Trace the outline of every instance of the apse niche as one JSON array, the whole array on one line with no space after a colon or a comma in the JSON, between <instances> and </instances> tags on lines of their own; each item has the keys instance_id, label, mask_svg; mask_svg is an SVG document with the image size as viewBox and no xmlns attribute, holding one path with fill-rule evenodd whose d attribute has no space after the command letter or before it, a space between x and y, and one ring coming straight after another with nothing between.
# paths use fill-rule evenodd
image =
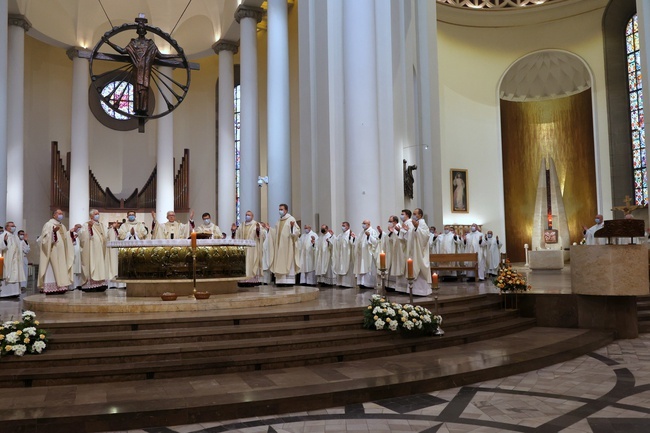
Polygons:
<instances>
[{"instance_id":1,"label":"apse niche","mask_svg":"<svg viewBox=\"0 0 650 433\"><path fill-rule=\"evenodd\" d=\"M591 76L584 62L572 53L556 50L546 50L529 54L515 62L505 73L499 88L505 207L505 217L508 255L512 262L525 262L524 244L536 248L562 248L573 242L582 240L582 226L592 220L597 211L597 202L592 103ZM538 194L541 180L540 169L549 159L554 162L557 186L562 197ZM558 238L564 240L554 245L541 238L550 231L546 229L559 230Z\"/></svg>"}]
</instances>

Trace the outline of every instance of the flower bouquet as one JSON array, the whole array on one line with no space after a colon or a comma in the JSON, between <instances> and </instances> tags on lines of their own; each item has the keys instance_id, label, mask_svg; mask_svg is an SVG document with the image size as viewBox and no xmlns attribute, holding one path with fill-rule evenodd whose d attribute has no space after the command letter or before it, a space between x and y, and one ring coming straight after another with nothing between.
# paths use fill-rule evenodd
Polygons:
<instances>
[{"instance_id":1,"label":"flower bouquet","mask_svg":"<svg viewBox=\"0 0 650 433\"><path fill-rule=\"evenodd\" d=\"M403 305L388 301L380 295L372 295L370 304L364 312L364 320L363 327L368 329L398 331L416 334L433 335L442 321L442 317L438 315L434 315L426 308L419 306L415 306L408 304Z\"/></svg>"},{"instance_id":2,"label":"flower bouquet","mask_svg":"<svg viewBox=\"0 0 650 433\"><path fill-rule=\"evenodd\" d=\"M26 353L34 354L42 352L47 346L47 333L42 329L38 329L39 322L35 319L36 317L35 313L26 309L22 314L21 321L8 321L3 323L0 328L0 356L11 354L22 356Z\"/></svg>"},{"instance_id":3,"label":"flower bouquet","mask_svg":"<svg viewBox=\"0 0 650 433\"><path fill-rule=\"evenodd\" d=\"M496 287L499 288L501 292L525 292L531 290L531 286L527 284L526 277L513 269L508 260L500 265L498 275L494 278L493 282Z\"/></svg>"}]
</instances>

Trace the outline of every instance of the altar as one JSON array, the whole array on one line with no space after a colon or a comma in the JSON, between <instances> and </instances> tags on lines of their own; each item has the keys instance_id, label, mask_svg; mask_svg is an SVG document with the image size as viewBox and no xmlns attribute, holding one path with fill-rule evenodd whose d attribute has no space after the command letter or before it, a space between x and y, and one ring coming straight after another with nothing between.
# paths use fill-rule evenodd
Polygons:
<instances>
[{"instance_id":1,"label":"altar","mask_svg":"<svg viewBox=\"0 0 650 433\"><path fill-rule=\"evenodd\" d=\"M238 289L237 282L246 277L246 248L254 246L254 241L238 239L198 239L195 253L192 248L190 239L164 239L154 240L111 241L106 244L111 248L118 248L118 281L127 284L127 297L158 297L167 292L173 292L180 296L192 295L194 288L194 258L196 261L196 290L217 294L235 293Z\"/></svg>"},{"instance_id":2,"label":"altar","mask_svg":"<svg viewBox=\"0 0 650 433\"><path fill-rule=\"evenodd\" d=\"M555 270L564 268L564 251L558 249L552 250L548 249L546 250L537 250L528 252L529 256L529 266L531 270Z\"/></svg>"}]
</instances>

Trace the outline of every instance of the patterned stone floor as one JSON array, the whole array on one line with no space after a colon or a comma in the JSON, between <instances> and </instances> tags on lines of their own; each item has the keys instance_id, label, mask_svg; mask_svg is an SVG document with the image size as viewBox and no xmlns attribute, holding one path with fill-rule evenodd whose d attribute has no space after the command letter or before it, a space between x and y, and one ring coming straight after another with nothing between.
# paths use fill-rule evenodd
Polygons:
<instances>
[{"instance_id":1,"label":"patterned stone floor","mask_svg":"<svg viewBox=\"0 0 650 433\"><path fill-rule=\"evenodd\" d=\"M527 432L605 433L609 432L650 433L650 334L644 334L633 340L621 340L590 354L570 361L527 373L442 391L315 411L201 424L134 430L127 433L211 433L230 432L253 433L337 433L390 432L394 433Z\"/></svg>"}]
</instances>

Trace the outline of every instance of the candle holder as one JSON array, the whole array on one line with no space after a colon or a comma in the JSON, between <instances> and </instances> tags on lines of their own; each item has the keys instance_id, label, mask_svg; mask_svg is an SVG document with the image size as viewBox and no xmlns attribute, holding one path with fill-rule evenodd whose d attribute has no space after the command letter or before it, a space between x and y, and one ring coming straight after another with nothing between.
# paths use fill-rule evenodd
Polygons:
<instances>
[{"instance_id":1,"label":"candle holder","mask_svg":"<svg viewBox=\"0 0 650 433\"><path fill-rule=\"evenodd\" d=\"M438 304L439 286L438 282L433 282L432 280L432 290L434 295L435 307L435 315L438 316L439 314ZM438 322L437 328L434 332L434 336L443 336L444 332L440 326Z\"/></svg>"},{"instance_id":2,"label":"candle holder","mask_svg":"<svg viewBox=\"0 0 650 433\"><path fill-rule=\"evenodd\" d=\"M196 299L196 291L197 293L196 286L196 250L195 247L192 251L192 259L193 279L193 291L191 295L190 294L190 299Z\"/></svg>"},{"instance_id":3,"label":"candle holder","mask_svg":"<svg viewBox=\"0 0 650 433\"><path fill-rule=\"evenodd\" d=\"M414 277L407 277L408 286L409 292L409 301L412 306L413 302L413 296L412 289L413 291L413 286L415 279Z\"/></svg>"},{"instance_id":4,"label":"candle holder","mask_svg":"<svg viewBox=\"0 0 650 433\"><path fill-rule=\"evenodd\" d=\"M378 270L379 272L381 281L380 282L380 296L384 297L387 301L388 299L386 289L386 282L388 275L387 268L379 268Z\"/></svg>"}]
</instances>

